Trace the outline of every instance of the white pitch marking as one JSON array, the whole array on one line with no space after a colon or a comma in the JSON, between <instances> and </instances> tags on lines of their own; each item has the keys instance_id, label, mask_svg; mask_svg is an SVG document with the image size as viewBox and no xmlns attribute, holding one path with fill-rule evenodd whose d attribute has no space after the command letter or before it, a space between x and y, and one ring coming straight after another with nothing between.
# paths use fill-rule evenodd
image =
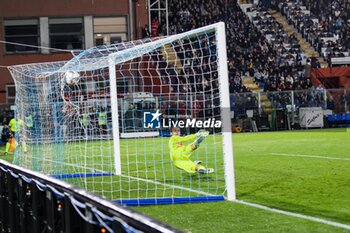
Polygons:
<instances>
[{"instance_id":1,"label":"white pitch marking","mask_svg":"<svg viewBox=\"0 0 350 233\"><path fill-rule=\"evenodd\" d=\"M345 229L350 230L350 225L348 225L323 219L305 215L300 214L282 210L277 209L261 205L240 200L235 200L234 202L261 209L264 210L281 214L294 217L316 222L321 223L332 226ZM128 178L146 182L162 185L166 187L176 188L179 189L196 193L203 195L212 196L214 195L212 194L201 191L194 190L187 188L179 186L166 184L156 181L140 178L124 175L119 175L126 178Z\"/></svg>"},{"instance_id":2,"label":"white pitch marking","mask_svg":"<svg viewBox=\"0 0 350 233\"><path fill-rule=\"evenodd\" d=\"M212 196L214 195L206 192L195 190L188 188L183 187L175 185L165 184L157 181L145 179L144 178L140 178L131 176L123 175L119 175L122 177L128 178L145 182L154 183L152 184L162 185L166 187L174 188L183 190L196 193L199 194L208 196Z\"/></svg>"},{"instance_id":3,"label":"white pitch marking","mask_svg":"<svg viewBox=\"0 0 350 233\"><path fill-rule=\"evenodd\" d=\"M281 214L294 217L316 222L321 223L332 226L345 229L350 230L350 225L348 225L323 219L305 215L300 214L282 210L277 209L261 205L240 200L235 200L234 202L261 209L264 210ZM204 195L212 196L213 194L208 193L187 188L179 186L166 184L151 180L140 178L124 175L120 175L123 177L142 181L161 185L168 187L180 189Z\"/></svg>"},{"instance_id":4,"label":"white pitch marking","mask_svg":"<svg viewBox=\"0 0 350 233\"><path fill-rule=\"evenodd\" d=\"M240 200L235 200L235 202L249 206L272 212L273 212L289 216L295 217L312 221L336 227L341 228L348 230L350 230L350 225L340 223L322 219L320 218L309 216L297 213L281 210L273 208L258 204L248 202Z\"/></svg>"},{"instance_id":5,"label":"white pitch marking","mask_svg":"<svg viewBox=\"0 0 350 233\"><path fill-rule=\"evenodd\" d=\"M60 162L55 163L58 165L65 165L70 166L74 168L76 167L77 168L87 169L94 170L98 172L105 173L107 173L107 171L104 171L99 169L95 169L91 167L81 166L82 165L73 164L65 162L60 161ZM43 158L40 160L45 161L52 162L52 160Z\"/></svg>"},{"instance_id":6,"label":"white pitch marking","mask_svg":"<svg viewBox=\"0 0 350 233\"><path fill-rule=\"evenodd\" d=\"M269 154L275 155L286 156L295 157L299 157L316 158L324 159L337 160L346 160L350 161L350 158L342 158L336 157L322 156L310 155L298 154L294 154L278 153L271 153Z\"/></svg>"}]
</instances>

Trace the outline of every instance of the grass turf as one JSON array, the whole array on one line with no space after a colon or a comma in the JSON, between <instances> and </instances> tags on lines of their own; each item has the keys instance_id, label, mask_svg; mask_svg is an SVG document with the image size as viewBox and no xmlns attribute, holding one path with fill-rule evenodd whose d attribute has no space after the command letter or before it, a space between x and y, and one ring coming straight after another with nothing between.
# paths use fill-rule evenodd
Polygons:
<instances>
[{"instance_id":1,"label":"grass turf","mask_svg":"<svg viewBox=\"0 0 350 233\"><path fill-rule=\"evenodd\" d=\"M341 223L350 224L350 204L349 200L350 188L349 170L350 166L350 132L345 130L313 130L308 131L238 134L233 135L235 158L235 166L237 197L238 199L252 202L280 209L317 217ZM321 224L268 212L241 205L236 203L224 202L220 203L211 203L142 207L136 209L182 229L193 232L232 232L232 230L239 232L346 232L345 230L332 227ZM315 156L340 158L340 160L334 159L303 157L305 156ZM341 160L342 157L349 160Z\"/></svg>"},{"instance_id":2,"label":"grass turf","mask_svg":"<svg viewBox=\"0 0 350 233\"><path fill-rule=\"evenodd\" d=\"M341 223L350 224L350 205L349 201L350 185L349 171L350 165L350 132L345 130L314 130L306 131L240 134L234 134L233 138L235 155L235 166L237 197L239 199L294 212L317 217ZM230 232L234 230L240 232L344 232L344 230L329 226L265 211L235 203L227 202L209 203L139 207L136 209L182 229L193 232ZM139 140L121 140L121 148L123 165L122 170L133 176L146 177L150 179L162 179L167 183L217 193L223 192L223 173L219 138L209 137L205 142L197 154L193 155L193 159L202 158L206 164L216 166L215 180L201 177L188 177L172 167L168 162L167 142L166 138ZM127 184L122 192L122 196L131 198L138 196L149 197L176 194L186 196L188 192L165 188L160 185L118 179ZM115 187L108 182L119 182L108 178L103 185L87 186L90 190L98 192L102 189L106 190L105 196L113 199ZM152 150L152 157L144 157L146 150ZM105 178L93 178L97 184ZM128 160L123 155L127 154L131 155ZM10 155L3 158L11 161ZM209 155L203 159L203 154ZM312 158L306 156L321 156ZM333 157L337 159L324 158Z\"/></svg>"},{"instance_id":3,"label":"grass turf","mask_svg":"<svg viewBox=\"0 0 350 233\"><path fill-rule=\"evenodd\" d=\"M216 232L221 233L228 232L264 232L268 233L273 232L287 232L302 233L317 232L321 233L332 232L348 232L346 230L318 223L310 221L287 216L262 210L232 202L226 201L221 202L211 203L168 205L141 207L134 208L138 211L145 213L171 225L188 232Z\"/></svg>"}]
</instances>

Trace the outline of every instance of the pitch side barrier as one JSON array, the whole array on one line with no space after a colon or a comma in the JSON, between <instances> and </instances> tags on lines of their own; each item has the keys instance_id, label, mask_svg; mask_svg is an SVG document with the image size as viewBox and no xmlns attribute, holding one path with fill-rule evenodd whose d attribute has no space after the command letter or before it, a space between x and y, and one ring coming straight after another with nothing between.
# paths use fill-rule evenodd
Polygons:
<instances>
[{"instance_id":1,"label":"pitch side barrier","mask_svg":"<svg viewBox=\"0 0 350 233\"><path fill-rule=\"evenodd\" d=\"M103 233L108 232L164 232L168 233L180 231L163 224L158 221L133 211L125 207L117 205L99 196L43 174L26 169L9 163L0 159L0 232L45 232L86 233L99 232Z\"/></svg>"}]
</instances>

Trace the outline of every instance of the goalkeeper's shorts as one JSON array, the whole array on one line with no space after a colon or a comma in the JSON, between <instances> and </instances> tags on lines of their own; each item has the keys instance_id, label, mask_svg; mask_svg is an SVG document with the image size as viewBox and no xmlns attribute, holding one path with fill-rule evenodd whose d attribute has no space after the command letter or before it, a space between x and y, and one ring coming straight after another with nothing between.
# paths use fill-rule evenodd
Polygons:
<instances>
[{"instance_id":1,"label":"goalkeeper's shorts","mask_svg":"<svg viewBox=\"0 0 350 233\"><path fill-rule=\"evenodd\" d=\"M178 168L183 170L186 171L186 172L191 174L196 173L196 163L192 162L194 161L188 160L176 160L175 162L174 160L174 165Z\"/></svg>"},{"instance_id":2,"label":"goalkeeper's shorts","mask_svg":"<svg viewBox=\"0 0 350 233\"><path fill-rule=\"evenodd\" d=\"M181 169L191 174L196 173L196 163L195 163L189 159L194 149L192 149L193 143L190 144L184 147L178 149L173 152L172 157L174 164L177 168Z\"/></svg>"},{"instance_id":3,"label":"goalkeeper's shorts","mask_svg":"<svg viewBox=\"0 0 350 233\"><path fill-rule=\"evenodd\" d=\"M177 160L189 160L190 157L192 152L193 152L192 145L194 144L189 144L189 145L178 148L172 151L171 156L172 160L176 161Z\"/></svg>"}]
</instances>

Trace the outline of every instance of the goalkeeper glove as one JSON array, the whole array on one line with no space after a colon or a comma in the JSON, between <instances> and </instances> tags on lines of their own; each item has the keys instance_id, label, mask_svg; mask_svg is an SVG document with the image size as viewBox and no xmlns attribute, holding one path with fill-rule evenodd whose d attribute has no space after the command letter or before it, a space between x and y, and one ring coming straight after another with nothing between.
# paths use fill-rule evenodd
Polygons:
<instances>
[{"instance_id":1,"label":"goalkeeper glove","mask_svg":"<svg viewBox=\"0 0 350 233\"><path fill-rule=\"evenodd\" d=\"M200 130L196 133L197 137L205 137L209 135L209 132L205 130L201 130L203 129Z\"/></svg>"},{"instance_id":2,"label":"goalkeeper glove","mask_svg":"<svg viewBox=\"0 0 350 233\"><path fill-rule=\"evenodd\" d=\"M209 132L204 130L201 130L196 133L197 138L195 142L195 145L198 147L200 143L204 140L205 137L209 135Z\"/></svg>"}]
</instances>

